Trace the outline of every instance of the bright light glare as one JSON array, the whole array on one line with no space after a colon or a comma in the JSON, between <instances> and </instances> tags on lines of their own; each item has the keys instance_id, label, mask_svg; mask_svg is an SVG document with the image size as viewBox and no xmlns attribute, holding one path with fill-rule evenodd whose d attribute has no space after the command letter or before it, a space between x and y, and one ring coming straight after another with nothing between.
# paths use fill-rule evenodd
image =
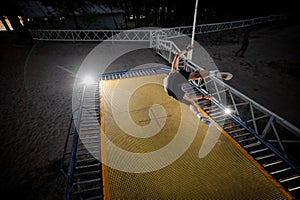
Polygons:
<instances>
[{"instance_id":1,"label":"bright light glare","mask_svg":"<svg viewBox=\"0 0 300 200\"><path fill-rule=\"evenodd\" d=\"M94 82L93 78L91 76L87 76L83 79L83 83L87 85L93 84Z\"/></svg>"},{"instance_id":2,"label":"bright light glare","mask_svg":"<svg viewBox=\"0 0 300 200\"><path fill-rule=\"evenodd\" d=\"M232 110L228 108L225 108L224 112L225 110L225 114L231 114L232 112Z\"/></svg>"}]
</instances>

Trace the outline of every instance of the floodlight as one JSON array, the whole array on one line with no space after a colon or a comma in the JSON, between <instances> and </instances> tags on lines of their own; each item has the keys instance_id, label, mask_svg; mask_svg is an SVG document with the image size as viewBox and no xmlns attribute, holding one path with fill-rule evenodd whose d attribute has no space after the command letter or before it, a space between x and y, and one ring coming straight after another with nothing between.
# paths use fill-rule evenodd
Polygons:
<instances>
[{"instance_id":1,"label":"floodlight","mask_svg":"<svg viewBox=\"0 0 300 200\"><path fill-rule=\"evenodd\" d=\"M228 108L224 108L226 109L224 110L225 114L229 114L228 115L232 113L232 110Z\"/></svg>"}]
</instances>

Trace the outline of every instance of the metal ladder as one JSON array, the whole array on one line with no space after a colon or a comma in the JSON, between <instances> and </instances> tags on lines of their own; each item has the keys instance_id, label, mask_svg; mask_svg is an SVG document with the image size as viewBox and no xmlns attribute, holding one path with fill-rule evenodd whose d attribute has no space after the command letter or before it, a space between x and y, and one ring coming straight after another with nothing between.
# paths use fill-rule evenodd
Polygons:
<instances>
[{"instance_id":1,"label":"metal ladder","mask_svg":"<svg viewBox=\"0 0 300 200\"><path fill-rule=\"evenodd\" d=\"M292 163L288 160L275 148L270 144L258 136L251 128L241 121L237 117L232 114L225 113L225 107L213 98L209 100L200 100L196 102L210 117L212 119L217 123L244 149L278 182L294 197L299 200L300 196L300 170ZM191 83L184 86L186 92L190 95L208 94L205 90L198 88L197 86L190 82Z\"/></svg>"},{"instance_id":2,"label":"metal ladder","mask_svg":"<svg viewBox=\"0 0 300 200\"><path fill-rule=\"evenodd\" d=\"M66 190L64 199L71 199L75 198L80 199L88 199L90 200L103 198L102 183L102 166L100 162L100 138L99 115L99 92L98 83L96 84L86 85L83 90L77 118L73 118L73 114L71 119L66 141L63 155L61 163L61 170L66 179ZM73 140L72 144L69 144L71 136L73 136ZM74 192L71 194L72 187ZM78 124L74 125L76 120ZM66 160L68 156L70 160Z\"/></svg>"},{"instance_id":3,"label":"metal ladder","mask_svg":"<svg viewBox=\"0 0 300 200\"><path fill-rule=\"evenodd\" d=\"M136 77L143 76L147 76L157 74L160 72L158 71L163 69L161 68L147 68L143 69L138 69L126 71L117 72L107 73L103 74L100 79L103 80L111 80L120 79Z\"/></svg>"},{"instance_id":4,"label":"metal ladder","mask_svg":"<svg viewBox=\"0 0 300 200\"><path fill-rule=\"evenodd\" d=\"M75 198L80 199L87 199L91 200L96 199L103 199L102 176L102 165L100 161L101 156L100 147L100 138L99 99L99 83L96 84L86 85L82 91L80 103L76 118L72 115L65 143L63 156L62 156L60 169L63 175L66 179L66 189L64 198L66 200ZM152 75L161 73L165 73L169 69L159 68L147 68L143 69L139 69L127 71L108 73L101 75L100 80L111 80Z\"/></svg>"},{"instance_id":5,"label":"metal ladder","mask_svg":"<svg viewBox=\"0 0 300 200\"><path fill-rule=\"evenodd\" d=\"M98 82L97 84L87 85L84 94L80 124L79 141L77 149L76 164L74 174L74 187L76 189L75 193L79 199L102 199L103 195L102 190L102 165L100 161L100 136L99 113L99 87Z\"/></svg>"}]
</instances>

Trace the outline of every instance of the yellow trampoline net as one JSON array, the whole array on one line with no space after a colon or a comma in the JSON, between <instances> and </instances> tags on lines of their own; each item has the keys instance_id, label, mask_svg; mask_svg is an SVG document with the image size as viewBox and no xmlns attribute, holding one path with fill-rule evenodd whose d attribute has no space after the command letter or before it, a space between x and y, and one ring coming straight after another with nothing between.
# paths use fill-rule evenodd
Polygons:
<instances>
[{"instance_id":1,"label":"yellow trampoline net","mask_svg":"<svg viewBox=\"0 0 300 200\"><path fill-rule=\"evenodd\" d=\"M162 85L165 75L154 75L142 77L101 81L100 88L101 141L101 150L103 166L104 199L288 199L288 193L277 183L262 170L233 142L214 126L209 127L199 121L197 117L190 112L189 107L175 100L167 95Z\"/></svg>"}]
</instances>

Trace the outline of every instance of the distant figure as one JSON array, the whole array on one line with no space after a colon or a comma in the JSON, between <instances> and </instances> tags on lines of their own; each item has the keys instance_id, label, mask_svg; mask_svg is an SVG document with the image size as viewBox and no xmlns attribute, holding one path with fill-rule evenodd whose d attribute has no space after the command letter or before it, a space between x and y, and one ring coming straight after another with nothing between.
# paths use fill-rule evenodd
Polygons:
<instances>
[{"instance_id":1,"label":"distant figure","mask_svg":"<svg viewBox=\"0 0 300 200\"><path fill-rule=\"evenodd\" d=\"M238 56L243 57L244 57L244 54L247 49L249 41L250 31L250 29L246 29L244 33L244 35L242 45L240 49L234 54L236 55L237 57L239 53L241 54Z\"/></svg>"},{"instance_id":2,"label":"distant figure","mask_svg":"<svg viewBox=\"0 0 300 200\"><path fill-rule=\"evenodd\" d=\"M217 70L212 71L200 70L202 71L189 72L183 69L179 69L178 64L179 66L179 60L181 56L182 56L192 49L190 45L184 50L176 55L172 63L171 71L168 75L164 80L164 88L168 95L181 102L189 106L192 113L194 113L200 120L210 126L211 121L201 114L196 106L194 101L197 101L203 99L209 99L212 97L209 95L188 95L183 88L183 86L190 85L188 81L211 76L215 76L221 79L229 80L234 76L227 72L220 72Z\"/></svg>"}]
</instances>

